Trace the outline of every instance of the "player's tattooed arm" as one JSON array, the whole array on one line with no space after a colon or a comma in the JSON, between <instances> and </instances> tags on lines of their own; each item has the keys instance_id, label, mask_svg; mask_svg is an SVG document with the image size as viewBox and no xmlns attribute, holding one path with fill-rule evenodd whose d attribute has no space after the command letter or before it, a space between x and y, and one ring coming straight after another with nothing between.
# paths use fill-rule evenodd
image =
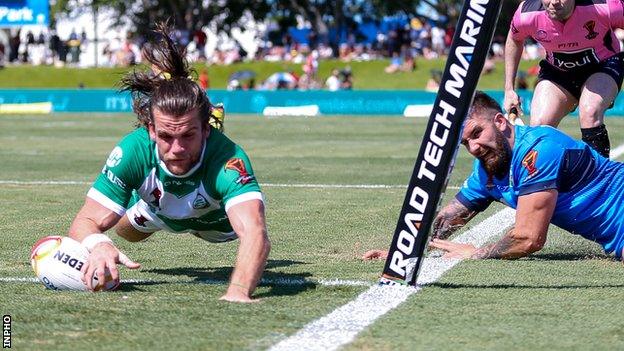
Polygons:
<instances>
[{"instance_id":1,"label":"player's tattooed arm","mask_svg":"<svg viewBox=\"0 0 624 351\"><path fill-rule=\"evenodd\" d=\"M450 203L441 210L436 217L433 224L433 233L432 238L439 239L445 239L469 222L478 212L473 210L468 209L468 208L456 199L452 199Z\"/></svg>"},{"instance_id":2,"label":"player's tattooed arm","mask_svg":"<svg viewBox=\"0 0 624 351\"><path fill-rule=\"evenodd\" d=\"M499 241L482 247L477 249L471 257L476 259L500 258L505 259L512 259L524 257L542 248L541 246L529 245L526 236L519 234L515 227L511 227Z\"/></svg>"},{"instance_id":3,"label":"player's tattooed arm","mask_svg":"<svg viewBox=\"0 0 624 351\"><path fill-rule=\"evenodd\" d=\"M541 250L545 244L548 230L548 226L555 209L558 193L555 189L550 189L544 191L523 195L518 198L518 202L515 225L507 231L503 237L497 242L478 249L472 254L471 258L497 258L512 259L526 256L534 252Z\"/></svg>"},{"instance_id":4,"label":"player's tattooed arm","mask_svg":"<svg viewBox=\"0 0 624 351\"><path fill-rule=\"evenodd\" d=\"M521 252L519 256L519 252L514 252L514 246L517 246L515 242L512 233L515 228L511 227L500 240L492 244L486 245L480 248L478 248L472 256L472 258L514 258L526 256L529 253L525 252Z\"/></svg>"}]
</instances>

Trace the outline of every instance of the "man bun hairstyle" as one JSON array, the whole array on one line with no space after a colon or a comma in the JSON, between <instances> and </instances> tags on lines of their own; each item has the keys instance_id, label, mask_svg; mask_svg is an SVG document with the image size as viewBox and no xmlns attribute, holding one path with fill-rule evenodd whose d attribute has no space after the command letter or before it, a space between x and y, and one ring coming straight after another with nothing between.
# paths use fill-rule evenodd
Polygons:
<instances>
[{"instance_id":1,"label":"man bun hairstyle","mask_svg":"<svg viewBox=\"0 0 624 351\"><path fill-rule=\"evenodd\" d=\"M126 91L130 92L133 100L133 110L137 115L137 125L145 127L153 123L153 112L156 108L161 112L168 115L178 117L195 110L201 120L202 124L207 127L211 119L211 104L205 92L192 78L197 74L190 66L186 59L186 49L179 46L171 39L169 22L165 21L157 24L155 32L159 40L146 43L141 51L144 62L150 66L151 70L141 71L134 70L123 77L120 82L120 92Z\"/></svg>"},{"instance_id":2,"label":"man bun hairstyle","mask_svg":"<svg viewBox=\"0 0 624 351\"><path fill-rule=\"evenodd\" d=\"M468 114L468 118L472 118L476 116L482 117L492 118L498 113L503 114L503 110L497 101L482 91L476 90L474 97L473 102Z\"/></svg>"}]
</instances>

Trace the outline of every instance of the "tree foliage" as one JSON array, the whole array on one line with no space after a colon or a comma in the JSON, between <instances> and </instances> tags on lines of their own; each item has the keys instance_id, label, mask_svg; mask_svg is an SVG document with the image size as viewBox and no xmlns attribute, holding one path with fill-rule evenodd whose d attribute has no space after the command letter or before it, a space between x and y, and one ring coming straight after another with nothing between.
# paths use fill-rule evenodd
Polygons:
<instances>
[{"instance_id":1,"label":"tree foliage","mask_svg":"<svg viewBox=\"0 0 624 351\"><path fill-rule=\"evenodd\" d=\"M283 30L297 23L297 18L302 18L310 22L313 29L321 35L326 34L331 27L338 28L353 27L360 21L379 20L386 16L404 15L426 18L427 13L419 13L423 5L429 7L449 24L454 25L464 3L460 0L280 0L137 0L133 1L123 0L57 0L52 9L52 15L72 13L106 7L115 11L116 24L131 23L140 34L144 34L158 21L172 19L176 27L190 31L209 25L215 25L217 29L228 32L235 27L243 27L249 15L256 21L271 17ZM504 0L497 33L506 33L513 10L521 0Z\"/></svg>"},{"instance_id":2,"label":"tree foliage","mask_svg":"<svg viewBox=\"0 0 624 351\"><path fill-rule=\"evenodd\" d=\"M235 26L240 26L244 14L251 14L255 20L261 20L267 17L270 10L269 1L257 0L221 0L217 1L201 0L137 0L133 1L121 0L58 0L52 8L53 14L75 14L86 11L93 11L93 8L103 8L112 9L115 14L114 25L132 24L138 33L143 34L153 28L157 21L171 20L178 29L195 30L215 22L219 30L229 31Z\"/></svg>"}]
</instances>

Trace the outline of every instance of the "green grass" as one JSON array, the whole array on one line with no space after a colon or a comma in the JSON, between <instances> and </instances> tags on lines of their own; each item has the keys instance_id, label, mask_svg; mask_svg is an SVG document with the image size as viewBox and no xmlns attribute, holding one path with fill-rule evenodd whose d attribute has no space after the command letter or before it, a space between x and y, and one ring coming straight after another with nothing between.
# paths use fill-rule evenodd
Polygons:
<instances>
[{"instance_id":1,"label":"green grass","mask_svg":"<svg viewBox=\"0 0 624 351\"><path fill-rule=\"evenodd\" d=\"M77 88L81 82L87 88L114 88L122 75L131 69L111 68L91 68L87 69L73 68L57 68L49 66L10 66L0 70L0 88ZM412 72L404 72L392 74L385 74L383 68L389 64L389 60L380 60L365 62L354 62L346 63L339 60L326 60L320 62L318 75L322 82L329 76L332 69L350 66L353 72L354 80L354 89L380 90L389 89L409 90L414 89L424 89L432 69L443 69L446 61L442 59L430 60L417 60L417 69ZM300 64L263 62L251 62L249 63L238 63L227 66L211 66L195 65L197 72L205 68L208 72L212 89L222 89L226 87L229 75L239 70L251 69L259 74L255 83L259 83L275 72L289 70L293 70L299 74L303 72ZM493 73L480 77L479 88L485 90L502 90L504 80L504 67L502 62L498 62ZM533 61L523 61L520 66L520 70L525 70L537 63Z\"/></svg>"},{"instance_id":2,"label":"green grass","mask_svg":"<svg viewBox=\"0 0 624 351\"><path fill-rule=\"evenodd\" d=\"M39 283L0 282L0 312L13 316L13 347L18 350L94 350L99 349L132 350L254 350L267 348L356 297L367 287L329 287L314 283L320 279L349 279L376 283L384 262L363 262L358 258L366 249L388 247L405 192L402 188L385 189L303 188L263 186L267 201L267 219L273 247L264 277L271 279L308 279L308 284L293 286L265 283L255 292L262 302L245 306L217 301L226 288L224 284L193 284L207 279L226 280L230 275L237 243L212 245L190 236L158 233L144 243L132 244L113 238L128 255L144 265L140 271L121 270L122 278L149 280L153 282L125 283L118 292L96 294L46 291ZM441 349L551 350L556 349L622 349L624 345L621 298L624 279L622 264L605 256L597 245L552 227L545 249L529 258L513 261L466 261L449 271L441 280L416 294L361 333L347 350ZM228 116L226 133L248 150L260 183L371 184L403 185L408 181L426 121L419 119L377 117L365 118L332 117L268 119L250 116ZM58 114L47 116L0 116L0 181L66 180L91 182L117 140L132 127L131 115L95 115ZM81 205L89 185L20 185L0 184L0 277L33 277L28 258L31 245L42 236L65 233L74 214ZM449 186L458 186L471 169L471 157L462 149ZM612 145L624 144L624 119L609 119ZM566 118L561 128L578 137L578 120ZM474 224L501 208L493 207L475 219ZM448 190L446 200L450 199L456 190Z\"/></svg>"}]
</instances>

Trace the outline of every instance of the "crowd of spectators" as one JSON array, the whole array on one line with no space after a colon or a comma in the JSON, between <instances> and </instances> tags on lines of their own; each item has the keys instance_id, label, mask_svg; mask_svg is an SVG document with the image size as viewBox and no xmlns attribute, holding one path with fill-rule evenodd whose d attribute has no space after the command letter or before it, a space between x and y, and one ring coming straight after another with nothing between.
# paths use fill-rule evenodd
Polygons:
<instances>
[{"instance_id":1,"label":"crowd of spectators","mask_svg":"<svg viewBox=\"0 0 624 351\"><path fill-rule=\"evenodd\" d=\"M42 31L35 35L31 30L24 33L19 29L9 34L8 47L0 41L0 65L11 64L52 65L78 65L80 62L80 55L83 50L82 46L88 42L87 37L84 31L79 34L73 30L66 39L61 39L54 29L46 33Z\"/></svg>"},{"instance_id":2,"label":"crowd of spectators","mask_svg":"<svg viewBox=\"0 0 624 351\"><path fill-rule=\"evenodd\" d=\"M269 36L265 32L259 40L256 52L247 52L233 40L234 45L218 46L208 54L208 37L202 29L192 32L179 30L172 32L177 42L186 48L189 61L204 62L208 65L227 65L237 62L251 60L300 64L302 72L299 76L294 72L278 72L256 85L255 80L242 82L235 79L229 80L228 89L321 89L336 90L351 89L353 85L353 76L350 69L334 69L328 77L319 77L318 72L319 61L335 57L344 62L389 59L389 65L383 70L388 74L417 70L418 61L447 56L454 33L454 26L414 19L406 24L378 32L373 40L364 40L353 32L347 32L342 43L332 45L328 39L311 32L305 40L298 40L287 32ZM0 41L0 64L64 65L81 66L81 60L89 41L83 29L79 34L74 29L69 36L62 38L53 30L37 33L12 30L7 47ZM98 66L116 66L127 67L141 62L141 48L145 41L142 37L130 34L119 38L99 43L101 54L98 58ZM485 65L485 73L494 69L494 62L503 58L505 36L496 36L493 41L488 59ZM535 59L543 56L543 51L537 43L527 42L522 59ZM440 78L437 73L432 79Z\"/></svg>"}]
</instances>

